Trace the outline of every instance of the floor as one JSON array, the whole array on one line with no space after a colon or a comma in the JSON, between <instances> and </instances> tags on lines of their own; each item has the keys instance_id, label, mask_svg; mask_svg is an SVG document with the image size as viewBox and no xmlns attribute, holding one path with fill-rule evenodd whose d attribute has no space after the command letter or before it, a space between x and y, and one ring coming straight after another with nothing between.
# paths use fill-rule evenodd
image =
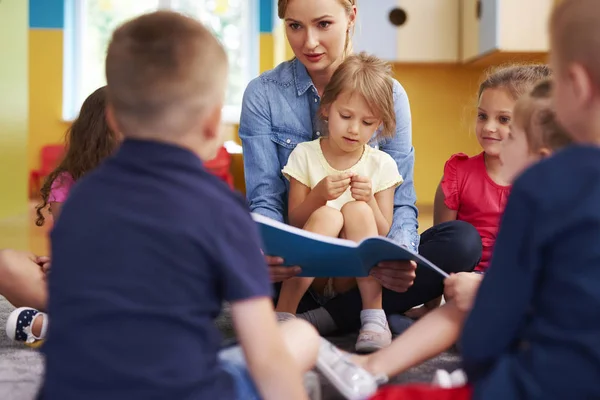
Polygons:
<instances>
[{"instance_id":1,"label":"floor","mask_svg":"<svg viewBox=\"0 0 600 400\"><path fill-rule=\"evenodd\" d=\"M37 351L10 342L2 330L0 332L0 399L23 400L33 399L40 382L43 371L43 359ZM28 250L40 255L48 254L48 234L51 224L43 227L37 227L34 223L35 214L34 209L36 202L32 201L30 205L30 215L12 219L0 221L0 247ZM440 368L451 371L458 368L460 362L458 354L451 352L447 352L393 379L391 383L424 382L430 382L436 369ZM321 378L321 400L333 400L342 398L328 382ZM346 350L351 351L357 338L353 335L328 338L335 344ZM420 233L432 225L432 210L427 207L421 207L421 214L419 218ZM4 327L7 316L14 309L4 298L0 297L0 327ZM230 322L225 316L217 322L227 340L232 341L232 333Z\"/></svg>"}]
</instances>

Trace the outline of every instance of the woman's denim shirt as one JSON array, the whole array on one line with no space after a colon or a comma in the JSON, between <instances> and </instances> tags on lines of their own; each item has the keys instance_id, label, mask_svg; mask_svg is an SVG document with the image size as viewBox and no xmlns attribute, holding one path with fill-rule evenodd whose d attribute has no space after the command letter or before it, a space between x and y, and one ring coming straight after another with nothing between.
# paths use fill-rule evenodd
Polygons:
<instances>
[{"instance_id":1,"label":"woman's denim shirt","mask_svg":"<svg viewBox=\"0 0 600 400\"><path fill-rule=\"evenodd\" d=\"M251 211L282 222L287 220L287 202L289 183L280 172L286 164L290 154L298 143L314 140L321 135L322 122L317 112L320 104L320 98L304 65L296 59L279 64L275 69L266 72L251 81L245 91L243 99L239 133L242 142L247 196ZM393 93L396 118L396 133L393 138L377 141L372 144L393 157L404 180L395 192L393 222L388 236L398 243L417 252L419 241L417 219L416 196L413 179L414 161L414 150L412 143L410 107L406 91L395 79Z\"/></svg>"}]
</instances>

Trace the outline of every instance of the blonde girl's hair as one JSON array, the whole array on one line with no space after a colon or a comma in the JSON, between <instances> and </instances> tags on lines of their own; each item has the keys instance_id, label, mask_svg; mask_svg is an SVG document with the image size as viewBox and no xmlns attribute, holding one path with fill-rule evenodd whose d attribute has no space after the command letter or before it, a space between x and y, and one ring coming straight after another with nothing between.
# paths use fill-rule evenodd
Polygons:
<instances>
[{"instance_id":1,"label":"blonde girl's hair","mask_svg":"<svg viewBox=\"0 0 600 400\"><path fill-rule=\"evenodd\" d=\"M344 49L344 56L352 55L352 37L354 33L354 25L350 26L346 33L346 37ZM281 20L285 18L285 13L287 9L288 5L291 0L278 0L278 16ZM337 0L344 8L347 14L350 15L354 6L357 6L357 0Z\"/></svg>"},{"instance_id":2,"label":"blonde girl's hair","mask_svg":"<svg viewBox=\"0 0 600 400\"><path fill-rule=\"evenodd\" d=\"M572 140L565 130L561 127L556 118L551 99L552 91L552 82L549 78L538 83L530 93L524 95L517 101L514 111L514 123L522 127L525 133L530 153L537 152L544 148L554 151L559 150L571 144Z\"/></svg>"},{"instance_id":3,"label":"blonde girl's hair","mask_svg":"<svg viewBox=\"0 0 600 400\"><path fill-rule=\"evenodd\" d=\"M393 93L393 79L391 75L391 68L389 64L374 56L361 52L361 53L348 56L336 70L324 91L321 101L319 113L325 120L332 103L343 93L349 93L362 96L370 109L382 122L380 137L394 137L396 126Z\"/></svg>"}]
</instances>

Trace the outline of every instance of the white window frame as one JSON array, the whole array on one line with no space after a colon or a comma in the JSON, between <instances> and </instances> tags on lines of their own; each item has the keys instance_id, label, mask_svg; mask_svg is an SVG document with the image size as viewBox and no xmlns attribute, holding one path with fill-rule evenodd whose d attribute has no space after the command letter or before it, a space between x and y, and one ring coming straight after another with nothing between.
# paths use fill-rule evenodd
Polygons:
<instances>
[{"instance_id":1,"label":"white window frame","mask_svg":"<svg viewBox=\"0 0 600 400\"><path fill-rule=\"evenodd\" d=\"M63 40L63 88L62 121L71 122L76 118L84 98L79 98L81 91L80 87L82 66L81 49L83 45L80 33L85 25L85 17L83 0L65 0L65 22ZM246 42L241 46L248 63L248 67L245 74L244 80L246 84L254 77L258 75L260 58L259 49L259 19L258 0L242 0L246 5L249 16L243 35ZM223 123L239 124L241 105L225 105L222 114ZM158 0L158 9L171 9L172 0Z\"/></svg>"}]
</instances>

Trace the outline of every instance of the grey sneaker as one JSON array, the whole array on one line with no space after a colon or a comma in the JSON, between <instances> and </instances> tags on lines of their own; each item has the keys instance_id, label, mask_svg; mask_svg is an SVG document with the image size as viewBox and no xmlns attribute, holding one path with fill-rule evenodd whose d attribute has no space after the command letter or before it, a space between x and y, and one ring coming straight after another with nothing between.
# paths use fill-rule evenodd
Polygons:
<instances>
[{"instance_id":1,"label":"grey sneaker","mask_svg":"<svg viewBox=\"0 0 600 400\"><path fill-rule=\"evenodd\" d=\"M386 377L377 378L351 360L349 354L341 351L325 339L322 339L322 343L320 347L316 365L317 368L347 400L361 400L366 399L373 395L377 390L378 384L387 381Z\"/></svg>"},{"instance_id":2,"label":"grey sneaker","mask_svg":"<svg viewBox=\"0 0 600 400\"><path fill-rule=\"evenodd\" d=\"M357 352L362 353L371 353L381 349L390 345L392 340L392 336L391 332L387 323L386 324L384 332L377 332L365 330L360 330L357 340L355 348Z\"/></svg>"}]
</instances>

